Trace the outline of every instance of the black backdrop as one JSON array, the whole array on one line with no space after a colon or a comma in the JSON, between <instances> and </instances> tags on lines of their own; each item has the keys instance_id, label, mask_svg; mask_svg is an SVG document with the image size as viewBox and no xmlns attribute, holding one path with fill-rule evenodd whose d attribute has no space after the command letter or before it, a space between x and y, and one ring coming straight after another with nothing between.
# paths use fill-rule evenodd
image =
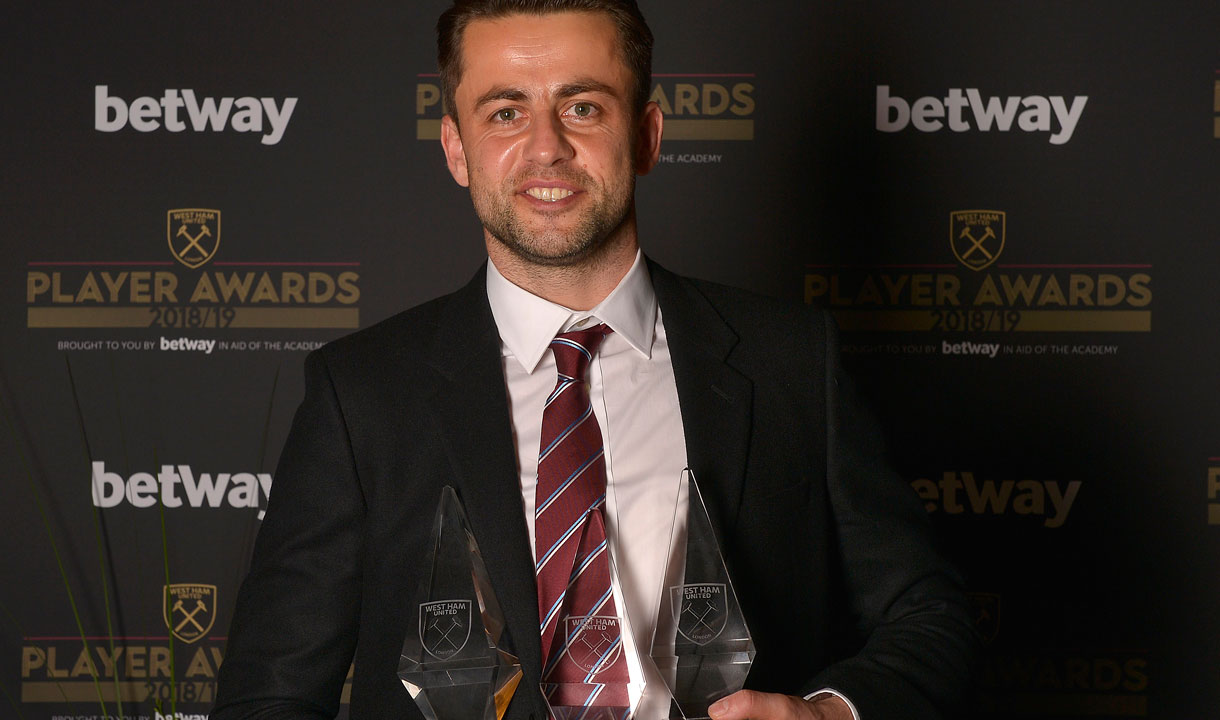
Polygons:
<instances>
[{"instance_id":1,"label":"black backdrop","mask_svg":"<svg viewBox=\"0 0 1220 720\"><path fill-rule=\"evenodd\" d=\"M1063 1L643 3L658 39L653 93L668 111L663 163L638 186L642 237L647 252L673 269L836 310L850 365L882 418L897 466L923 497L947 549L965 569L987 643L972 717L1202 717L1217 706L1217 548L1220 541L1220 444L1216 440L1216 199L1220 184L1220 6L1207 0L1160 4ZM4 81L0 312L0 467L5 473L0 685L11 717L118 714L154 716L157 708L203 714L282 439L300 395L304 351L464 283L482 260L481 238L464 192L449 180L437 142L433 22L445 4L176 2L106 4L48 2L0 11ZM209 98L217 111L215 131L186 106Z\"/></svg>"}]
</instances>

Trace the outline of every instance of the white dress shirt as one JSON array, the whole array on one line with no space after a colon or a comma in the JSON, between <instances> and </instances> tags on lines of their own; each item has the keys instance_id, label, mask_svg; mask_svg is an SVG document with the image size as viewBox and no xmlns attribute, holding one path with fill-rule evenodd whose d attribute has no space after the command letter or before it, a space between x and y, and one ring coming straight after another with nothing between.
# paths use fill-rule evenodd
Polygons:
<instances>
[{"instance_id":1,"label":"white dress shirt","mask_svg":"<svg viewBox=\"0 0 1220 720\"><path fill-rule=\"evenodd\" d=\"M650 688L637 710L637 718L660 718L668 709L668 696L651 663L639 660L650 650L669 550L674 546L685 548L685 513L674 513L678 506L686 507L684 489L679 497L681 473L688 463L675 381L662 319L642 255L638 254L634 264L610 295L590 311L573 311L543 299L509 282L489 261L486 288L501 340L502 363L508 394L524 508L533 553L535 496L543 403L556 384L557 370L550 343L558 333L604 323L614 330L603 342L590 365L588 381L592 407L602 435L607 477L606 525L614 571L612 584L617 608L625 609L630 633L624 633L624 649L633 682L646 680ZM677 533L673 532L675 515L682 521Z\"/></svg>"},{"instance_id":2,"label":"white dress shirt","mask_svg":"<svg viewBox=\"0 0 1220 720\"><path fill-rule=\"evenodd\" d=\"M612 563L612 584L616 605L631 631L624 633L624 650L633 683L644 679L648 686L634 716L646 720L668 716L668 693L653 664L641 660L650 650L658 619L661 587L682 584L681 562L665 577L669 552L685 552L687 493L680 481L687 458L675 379L660 309L641 253L637 252L634 264L612 292L591 311L575 311L545 300L511 283L488 261L487 294L501 340L502 364L510 408L525 517L534 556L534 509L543 406L558 378L550 343L557 334L604 322L615 331L604 340L590 365L588 381L592 408L602 434L607 480L606 524ZM672 622L662 622L663 631L673 634Z\"/></svg>"}]
</instances>

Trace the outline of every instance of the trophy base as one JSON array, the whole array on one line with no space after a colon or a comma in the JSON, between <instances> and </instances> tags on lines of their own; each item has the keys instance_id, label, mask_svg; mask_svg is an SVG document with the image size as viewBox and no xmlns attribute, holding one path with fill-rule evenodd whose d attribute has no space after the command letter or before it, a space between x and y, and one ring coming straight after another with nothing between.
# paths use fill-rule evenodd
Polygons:
<instances>
[{"instance_id":1,"label":"trophy base","mask_svg":"<svg viewBox=\"0 0 1220 720\"><path fill-rule=\"evenodd\" d=\"M477 668L408 672L399 672L400 679L427 720L501 720L523 673L516 665L507 667Z\"/></svg>"},{"instance_id":2,"label":"trophy base","mask_svg":"<svg viewBox=\"0 0 1220 720\"><path fill-rule=\"evenodd\" d=\"M706 655L654 656L657 667L670 690L672 698L669 720L709 720L708 707L723 697L742 688L751 667L753 652L727 652Z\"/></svg>"},{"instance_id":3,"label":"trophy base","mask_svg":"<svg viewBox=\"0 0 1220 720\"><path fill-rule=\"evenodd\" d=\"M643 684L588 684L566 683L543 683L541 687L553 720L632 720L636 705L643 689Z\"/></svg>"},{"instance_id":4,"label":"trophy base","mask_svg":"<svg viewBox=\"0 0 1220 720\"><path fill-rule=\"evenodd\" d=\"M551 707L551 720L630 720L632 713L630 708L609 706L573 707L558 706L560 707Z\"/></svg>"}]
</instances>

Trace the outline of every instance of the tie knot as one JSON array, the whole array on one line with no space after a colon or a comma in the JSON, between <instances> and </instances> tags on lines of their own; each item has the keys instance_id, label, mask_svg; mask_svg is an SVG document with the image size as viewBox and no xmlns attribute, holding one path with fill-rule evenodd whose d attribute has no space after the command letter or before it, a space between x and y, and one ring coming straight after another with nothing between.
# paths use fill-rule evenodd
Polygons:
<instances>
[{"instance_id":1,"label":"tie knot","mask_svg":"<svg viewBox=\"0 0 1220 720\"><path fill-rule=\"evenodd\" d=\"M614 331L606 325L602 323L586 329L561 333L552 340L551 345L556 361L557 369L560 374L575 379L583 378L592 357L606 336Z\"/></svg>"}]
</instances>

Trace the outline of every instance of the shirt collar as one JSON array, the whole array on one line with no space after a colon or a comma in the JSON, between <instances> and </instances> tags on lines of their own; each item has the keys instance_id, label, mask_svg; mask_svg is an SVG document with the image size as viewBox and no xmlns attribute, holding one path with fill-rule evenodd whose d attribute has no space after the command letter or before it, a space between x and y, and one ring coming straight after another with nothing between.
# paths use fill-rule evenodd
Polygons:
<instances>
[{"instance_id":1,"label":"shirt collar","mask_svg":"<svg viewBox=\"0 0 1220 720\"><path fill-rule=\"evenodd\" d=\"M590 311L575 311L541 298L515 285L503 276L489 259L487 267L487 293L493 316L497 325L503 348L516 359L528 374L534 371L555 336L587 318L593 317L609 326L635 350L649 358L654 337L657 301L641 252L637 250L637 255L631 268L606 298Z\"/></svg>"}]
</instances>

